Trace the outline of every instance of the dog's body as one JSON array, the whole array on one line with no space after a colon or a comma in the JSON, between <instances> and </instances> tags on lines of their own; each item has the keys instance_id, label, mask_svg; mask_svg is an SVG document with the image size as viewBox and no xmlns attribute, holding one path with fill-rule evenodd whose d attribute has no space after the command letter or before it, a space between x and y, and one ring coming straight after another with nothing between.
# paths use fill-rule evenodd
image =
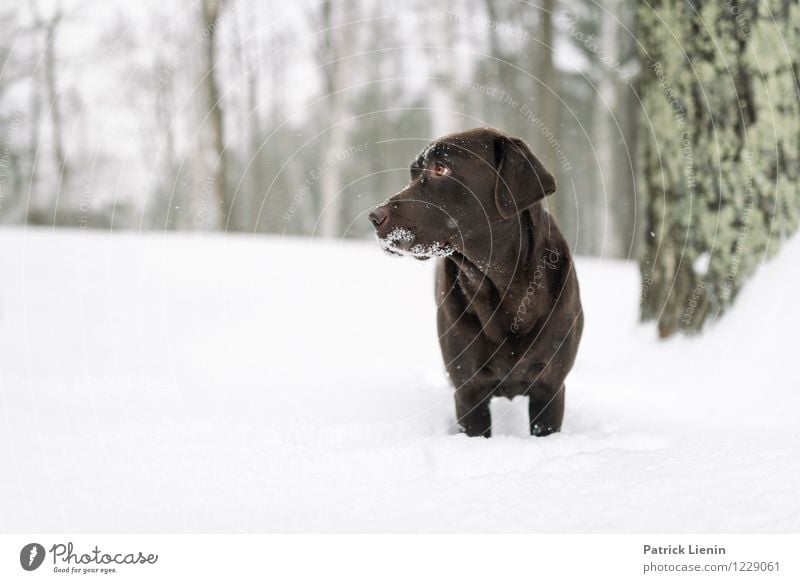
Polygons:
<instances>
[{"instance_id":1,"label":"dog's body","mask_svg":"<svg viewBox=\"0 0 800 583\"><path fill-rule=\"evenodd\" d=\"M583 327L583 317L576 275L567 243L539 200L555 190L555 181L522 141L494 130L483 128L444 137L427 147L411 165L412 184L369 214L383 248L391 253L424 258L438 256L436 287L440 344L446 367L456 389L456 418L469 436L491 436L490 397L529 395L530 426L532 435L544 435L560 430L564 408L564 381L574 362Z\"/></svg>"}]
</instances>

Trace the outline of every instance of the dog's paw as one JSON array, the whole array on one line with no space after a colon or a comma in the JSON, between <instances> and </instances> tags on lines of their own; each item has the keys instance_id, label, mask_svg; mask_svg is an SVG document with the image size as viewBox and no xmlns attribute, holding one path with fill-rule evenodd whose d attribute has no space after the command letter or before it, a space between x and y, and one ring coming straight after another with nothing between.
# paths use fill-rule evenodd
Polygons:
<instances>
[{"instance_id":1,"label":"dog's paw","mask_svg":"<svg viewBox=\"0 0 800 583\"><path fill-rule=\"evenodd\" d=\"M534 436L539 437L548 435L558 431L558 430L549 425L535 423L531 425L531 435Z\"/></svg>"}]
</instances>

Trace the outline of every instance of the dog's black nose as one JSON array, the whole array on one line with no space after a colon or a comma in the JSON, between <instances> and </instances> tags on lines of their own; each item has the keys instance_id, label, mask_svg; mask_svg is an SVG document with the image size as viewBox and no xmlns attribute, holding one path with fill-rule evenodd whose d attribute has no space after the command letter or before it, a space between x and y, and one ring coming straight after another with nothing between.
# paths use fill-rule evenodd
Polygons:
<instances>
[{"instance_id":1,"label":"dog's black nose","mask_svg":"<svg viewBox=\"0 0 800 583\"><path fill-rule=\"evenodd\" d=\"M382 207L378 207L368 215L369 219L376 227L380 225L387 219L388 215L387 211Z\"/></svg>"}]
</instances>

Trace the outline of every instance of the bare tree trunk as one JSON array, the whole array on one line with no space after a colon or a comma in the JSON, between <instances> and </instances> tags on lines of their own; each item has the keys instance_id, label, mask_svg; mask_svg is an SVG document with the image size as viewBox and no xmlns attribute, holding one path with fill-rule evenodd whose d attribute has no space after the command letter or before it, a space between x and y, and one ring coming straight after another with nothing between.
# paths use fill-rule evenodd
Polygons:
<instances>
[{"instance_id":1,"label":"bare tree trunk","mask_svg":"<svg viewBox=\"0 0 800 583\"><path fill-rule=\"evenodd\" d=\"M531 16L532 8L516 3L509 3L503 4L504 12L499 11L497 0L485 0L485 7L489 21L493 25L488 27L488 35L490 55L494 59L487 59L487 82L508 93L517 99L523 99L530 91L530 79L520 73L514 66L520 66L524 68L517 52L511 53L505 51L500 42L500 37L504 34L500 25L505 22L511 23L515 26L525 26ZM488 108L494 109L494 113L499 113L500 128L512 132L519 119L519 111L504 105L498 108L496 103L489 102ZM534 45L531 52L538 55L539 45ZM527 44L523 50L531 50L531 46ZM536 75L536 70L529 73Z\"/></svg>"},{"instance_id":2,"label":"bare tree trunk","mask_svg":"<svg viewBox=\"0 0 800 583\"><path fill-rule=\"evenodd\" d=\"M257 228L257 216L263 196L262 190L268 182L267 165L260 162L262 157L255 154L261 151L263 137L265 133L265 126L260 109L258 92L261 84L260 76L262 59L258 58L253 62L247 55L247 47L245 46L243 51L247 70L248 87L247 92L247 111L251 116L248 125L249 133L247 159L252 165L248 173L250 177L249 199L244 206L249 212L247 228L255 232ZM257 42L259 52L262 46Z\"/></svg>"},{"instance_id":3,"label":"bare tree trunk","mask_svg":"<svg viewBox=\"0 0 800 583\"><path fill-rule=\"evenodd\" d=\"M28 183L28 195L25 204L25 218L27 222L30 214L39 198L38 180L39 176L37 160L37 155L40 139L41 112L42 106L42 93L40 86L35 77L31 78L31 89L32 99L29 128L30 128L29 140L27 157L30 168L30 173Z\"/></svg>"},{"instance_id":4,"label":"bare tree trunk","mask_svg":"<svg viewBox=\"0 0 800 583\"><path fill-rule=\"evenodd\" d=\"M434 47L441 47L435 49L438 55L432 76L432 84L429 96L431 139L435 139L445 134L458 130L458 122L454 98L455 84L451 81L455 68L455 61L453 53L454 39L454 24L451 18L450 1L446 0L443 9L446 15L445 19L431 19L428 24L428 35Z\"/></svg>"},{"instance_id":5,"label":"bare tree trunk","mask_svg":"<svg viewBox=\"0 0 800 583\"><path fill-rule=\"evenodd\" d=\"M63 15L59 5L55 13L43 23L45 31L44 68L45 84L50 104L54 164L58 173L56 193L60 191L68 182L68 171L65 150L63 142L63 126L61 114L61 102L58 90L56 72L57 65L56 60L55 40ZM57 209L53 207L53 219L54 221Z\"/></svg>"},{"instance_id":6,"label":"bare tree trunk","mask_svg":"<svg viewBox=\"0 0 800 583\"><path fill-rule=\"evenodd\" d=\"M553 141L553 136L557 140L561 124L560 85L553 60L554 48L553 14L556 4L555 0L542 0L541 7L538 11L539 25L539 43L534 42L532 46L534 67L533 74L538 81L535 90L537 116L543 120L544 126L536 129L534 144L534 149L545 165L558 177L559 165ZM562 192L546 200L548 207L559 220L566 221L569 205L570 193L566 191L564 181L560 180L559 187Z\"/></svg>"},{"instance_id":7,"label":"bare tree trunk","mask_svg":"<svg viewBox=\"0 0 800 583\"><path fill-rule=\"evenodd\" d=\"M541 44L533 47L535 59L535 66L534 75L539 79L538 92L538 111L541 117L556 135L559 126L560 118L560 104L559 99L560 89L553 59L554 50L553 13L555 9L555 0L542 0L542 9L538 11L540 26L540 38ZM546 156L551 155L552 147L540 132L541 153Z\"/></svg>"},{"instance_id":8,"label":"bare tree trunk","mask_svg":"<svg viewBox=\"0 0 800 583\"><path fill-rule=\"evenodd\" d=\"M337 157L346 147L348 125L346 123L347 105L342 88L346 85L349 74L349 65L342 59L343 49L348 44L342 25L346 20L346 4L342 2L325 2L322 6L323 45L321 53L322 61L325 65L325 86L326 94L331 104L329 120L331 124L328 133L328 139L323 156L322 164L326 166L320 181L322 200L319 234L323 237L336 237L341 235L341 225L343 209L341 194L342 183L340 166L337 162Z\"/></svg>"},{"instance_id":9,"label":"bare tree trunk","mask_svg":"<svg viewBox=\"0 0 800 583\"><path fill-rule=\"evenodd\" d=\"M617 80L613 72L604 67L600 71L600 78L597 84L597 93L594 103L594 125L595 147L598 164L598 191L585 200L590 203L584 206L590 212L581 217L590 238L590 250L593 255L607 255L618 256L622 247L619 220L619 208L622 202L619 197L618 152L617 141L618 131L618 95ZM605 9L600 11L599 45L603 55L615 62L619 62L618 36L621 32L614 18L619 14L619 0L606 0Z\"/></svg>"},{"instance_id":10,"label":"bare tree trunk","mask_svg":"<svg viewBox=\"0 0 800 583\"><path fill-rule=\"evenodd\" d=\"M42 17L37 5L32 6L36 36L43 32L43 45L41 49L43 71L40 78L32 77L33 96L30 144L31 175L26 214L26 221L33 224L53 224L56 219L56 211L55 202L62 184L67 179L67 169L66 156L62 138L61 102L57 86L55 41L62 16L60 5L56 5L55 12L47 18ZM53 184L47 184L41 193L35 186L37 166L41 165L40 157L42 138L40 131L44 131L40 125L45 100L50 102L49 125L52 142L53 167L56 174Z\"/></svg>"},{"instance_id":11,"label":"bare tree trunk","mask_svg":"<svg viewBox=\"0 0 800 583\"><path fill-rule=\"evenodd\" d=\"M149 227L164 230L174 229L176 225L174 220L170 222L170 208L177 185L177 180L181 163L176 148L174 130L172 123L175 113L172 91L172 81L159 91L156 97L154 105L154 116L158 128L164 128L163 137L158 135L158 131L154 133L152 148L158 148L159 141L164 140L160 147L163 159L156 161L161 175L155 182L155 200L150 202L150 209L142 209L142 217L147 211Z\"/></svg>"},{"instance_id":12,"label":"bare tree trunk","mask_svg":"<svg viewBox=\"0 0 800 583\"><path fill-rule=\"evenodd\" d=\"M208 31L205 47L206 56L204 84L209 108L208 113L209 134L212 150L216 159L213 166L213 174L208 184L220 206L220 221L219 226L224 229L236 227L235 221L232 221L227 179L228 163L224 140L224 119L221 103L221 93L219 89L218 72L216 68L217 60L217 25L225 0L202 0L202 22L204 30Z\"/></svg>"},{"instance_id":13,"label":"bare tree trunk","mask_svg":"<svg viewBox=\"0 0 800 583\"><path fill-rule=\"evenodd\" d=\"M250 203L254 195L251 182L244 173L245 167L249 172L260 168L261 164L253 164L251 157L258 149L250 147L256 142L260 127L254 83L257 73L257 67L252 66L246 36L242 34L242 22L240 22L240 12L253 7L248 3L244 3L241 10L235 10L230 19L232 50L237 71L231 75L240 83L244 83L244 89L239 96L238 103L232 104L236 117L234 124L237 128L236 132L241 136L235 147L233 156L229 156L229 172L232 182L229 186L232 211L234 215L231 222L235 223L240 230L250 230ZM251 17L245 12L244 17L245 26ZM252 164L248 169L248 163Z\"/></svg>"}]
</instances>

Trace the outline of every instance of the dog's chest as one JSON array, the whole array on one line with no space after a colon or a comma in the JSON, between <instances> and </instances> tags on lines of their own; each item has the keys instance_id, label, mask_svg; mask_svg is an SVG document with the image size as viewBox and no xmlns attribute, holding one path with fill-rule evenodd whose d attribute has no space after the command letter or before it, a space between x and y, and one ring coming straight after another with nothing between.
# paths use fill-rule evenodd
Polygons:
<instances>
[{"instance_id":1,"label":"dog's chest","mask_svg":"<svg viewBox=\"0 0 800 583\"><path fill-rule=\"evenodd\" d=\"M457 271L456 282L459 291L470 307L475 307L490 302L492 294L493 288L490 281L480 271L463 267Z\"/></svg>"},{"instance_id":2,"label":"dog's chest","mask_svg":"<svg viewBox=\"0 0 800 583\"><path fill-rule=\"evenodd\" d=\"M533 288L520 286L499 291L486 276L478 271L463 270L458 273L456 280L457 291L461 299L459 311L477 318L484 335L498 343L509 337L531 332L536 326L536 322L540 319L543 302L542 293L535 297Z\"/></svg>"}]
</instances>

